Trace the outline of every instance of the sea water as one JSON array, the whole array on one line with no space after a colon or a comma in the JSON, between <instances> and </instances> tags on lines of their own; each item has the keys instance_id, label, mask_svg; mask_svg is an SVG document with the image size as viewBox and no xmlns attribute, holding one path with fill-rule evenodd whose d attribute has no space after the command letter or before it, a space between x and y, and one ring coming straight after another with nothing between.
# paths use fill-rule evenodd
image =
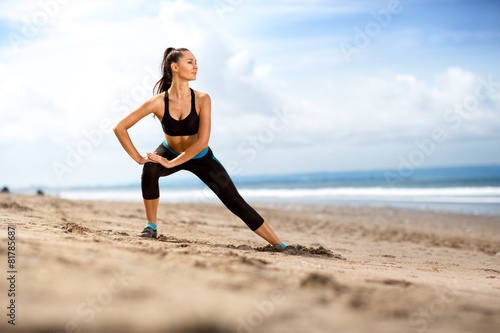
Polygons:
<instances>
[{"instance_id":1,"label":"sea water","mask_svg":"<svg viewBox=\"0 0 500 333\"><path fill-rule=\"evenodd\" d=\"M455 213L483 215L500 215L500 166L486 167L439 168L417 170L409 177L398 176L397 171L372 171L332 173L318 173L287 175L240 176L233 179L240 193L248 202L256 204L291 204L356 205L382 206ZM185 178L166 177L160 179L161 202L172 203L219 203L218 199L212 191L193 176ZM49 189L48 194L70 199L124 201L142 202L142 198L139 183L126 186L88 187Z\"/></svg>"}]
</instances>

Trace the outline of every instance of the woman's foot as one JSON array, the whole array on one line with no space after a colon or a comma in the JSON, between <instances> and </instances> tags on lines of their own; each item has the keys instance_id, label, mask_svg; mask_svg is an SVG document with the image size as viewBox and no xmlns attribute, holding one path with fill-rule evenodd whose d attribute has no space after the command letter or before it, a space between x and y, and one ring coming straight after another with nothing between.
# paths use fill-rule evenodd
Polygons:
<instances>
[{"instance_id":1,"label":"woman's foot","mask_svg":"<svg viewBox=\"0 0 500 333\"><path fill-rule=\"evenodd\" d=\"M157 238L157 230L155 230L151 227L150 226L146 226L143 230L143 231L137 234L138 236L142 237L153 238Z\"/></svg>"},{"instance_id":2,"label":"woman's foot","mask_svg":"<svg viewBox=\"0 0 500 333\"><path fill-rule=\"evenodd\" d=\"M287 245L283 243L280 244L274 244L277 245L281 246L284 249L293 249L300 250L304 247L300 245Z\"/></svg>"}]
</instances>

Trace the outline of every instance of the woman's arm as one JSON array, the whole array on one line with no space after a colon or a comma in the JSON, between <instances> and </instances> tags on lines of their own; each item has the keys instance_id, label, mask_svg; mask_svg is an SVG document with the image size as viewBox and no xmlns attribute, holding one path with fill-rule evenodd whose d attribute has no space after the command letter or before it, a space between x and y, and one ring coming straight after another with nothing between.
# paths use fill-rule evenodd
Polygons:
<instances>
[{"instance_id":1,"label":"woman's arm","mask_svg":"<svg viewBox=\"0 0 500 333\"><path fill-rule=\"evenodd\" d=\"M172 168L190 160L208 146L211 128L211 100L209 95L205 93L201 93L199 98L201 110L199 115L200 119L198 133L198 139L188 148L178 156L170 161L167 159L157 155L156 153L147 153L148 161L160 163L167 168Z\"/></svg>"},{"instance_id":2,"label":"woman's arm","mask_svg":"<svg viewBox=\"0 0 500 333\"><path fill-rule=\"evenodd\" d=\"M161 106L163 102L163 98L161 95L157 95L142 104L139 108L133 111L121 120L112 128L117 137L119 141L127 153L139 164L143 164L149 161L147 156L141 156L133 144L131 140L127 130L135 124L141 119L149 114L153 113L158 117L158 111Z\"/></svg>"}]
</instances>

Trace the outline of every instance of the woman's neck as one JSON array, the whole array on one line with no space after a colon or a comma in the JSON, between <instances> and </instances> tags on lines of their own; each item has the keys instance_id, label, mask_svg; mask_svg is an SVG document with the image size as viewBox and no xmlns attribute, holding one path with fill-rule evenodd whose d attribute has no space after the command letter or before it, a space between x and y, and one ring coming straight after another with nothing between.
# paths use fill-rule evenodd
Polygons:
<instances>
[{"instance_id":1,"label":"woman's neck","mask_svg":"<svg viewBox=\"0 0 500 333\"><path fill-rule=\"evenodd\" d=\"M190 88L187 80L173 80L171 86L168 90L168 94L175 97L180 100L182 98L187 96L191 94L190 92Z\"/></svg>"}]
</instances>

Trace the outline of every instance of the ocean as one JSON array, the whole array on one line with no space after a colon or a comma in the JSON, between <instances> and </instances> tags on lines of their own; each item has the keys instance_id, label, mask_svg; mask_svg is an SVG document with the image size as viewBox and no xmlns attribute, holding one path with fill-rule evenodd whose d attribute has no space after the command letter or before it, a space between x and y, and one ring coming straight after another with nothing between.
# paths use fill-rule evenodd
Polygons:
<instances>
[{"instance_id":1,"label":"ocean","mask_svg":"<svg viewBox=\"0 0 500 333\"><path fill-rule=\"evenodd\" d=\"M344 172L325 172L317 173L251 176L235 176L233 180L242 196L250 203L277 205L283 204L356 205L380 206L465 214L500 216L500 166L440 168L408 170L387 170ZM215 203L220 202L213 192L194 176L186 172L160 179L161 202L176 203L194 202ZM44 189L47 194L69 199L123 201L142 201L140 185L137 183L117 186Z\"/></svg>"}]
</instances>

